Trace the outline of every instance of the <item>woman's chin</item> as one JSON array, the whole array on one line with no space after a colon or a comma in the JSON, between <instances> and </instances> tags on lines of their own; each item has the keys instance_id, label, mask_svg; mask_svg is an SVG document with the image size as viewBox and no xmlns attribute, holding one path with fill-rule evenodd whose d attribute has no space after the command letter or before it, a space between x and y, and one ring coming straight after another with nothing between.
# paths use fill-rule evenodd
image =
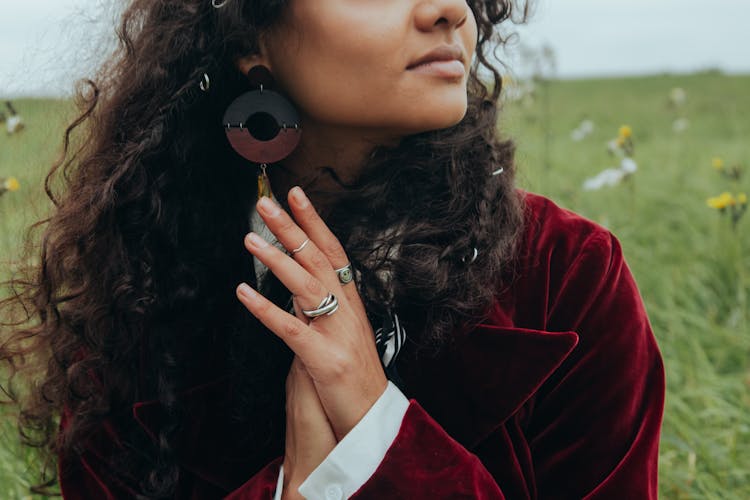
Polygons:
<instances>
[{"instance_id":1,"label":"woman's chin","mask_svg":"<svg viewBox=\"0 0 750 500\"><path fill-rule=\"evenodd\" d=\"M467 109L464 102L463 105L450 107L443 105L437 105L432 111L432 113L425 114L421 120L414 125L421 128L425 131L443 129L449 128L461 122L466 115Z\"/></svg>"}]
</instances>

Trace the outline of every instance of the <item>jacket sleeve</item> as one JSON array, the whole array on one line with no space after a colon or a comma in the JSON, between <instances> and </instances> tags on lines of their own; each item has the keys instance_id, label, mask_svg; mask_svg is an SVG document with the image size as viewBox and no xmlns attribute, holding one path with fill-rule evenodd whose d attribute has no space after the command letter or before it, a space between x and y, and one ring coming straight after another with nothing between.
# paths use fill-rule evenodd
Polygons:
<instances>
[{"instance_id":1,"label":"jacket sleeve","mask_svg":"<svg viewBox=\"0 0 750 500\"><path fill-rule=\"evenodd\" d=\"M348 496L355 491L372 475L395 438L398 432L409 402L396 385L389 381L385 391L365 415L344 438L336 446L320 465L310 474L297 491L308 499L323 498L327 500ZM274 500L281 500L283 491L284 471L282 463L277 481ZM231 498L243 498L243 492L241 488L231 494Z\"/></svg>"},{"instance_id":2,"label":"jacket sleeve","mask_svg":"<svg viewBox=\"0 0 750 500\"><path fill-rule=\"evenodd\" d=\"M579 498L594 499L633 498L646 499L657 498L657 476L658 448L665 396L665 377L663 361L635 281L624 259L620 243L611 232L601 228L587 238L580 253L565 273L556 300L551 304L549 321L553 324L573 325L579 336L578 346L539 392L529 433L539 498Z\"/></svg>"}]
</instances>

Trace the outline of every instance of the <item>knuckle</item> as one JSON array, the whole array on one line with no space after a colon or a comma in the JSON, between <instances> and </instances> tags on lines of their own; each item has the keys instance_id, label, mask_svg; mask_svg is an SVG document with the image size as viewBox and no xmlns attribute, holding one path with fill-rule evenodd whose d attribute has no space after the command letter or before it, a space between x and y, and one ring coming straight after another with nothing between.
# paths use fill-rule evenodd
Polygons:
<instances>
[{"instance_id":1,"label":"knuckle","mask_svg":"<svg viewBox=\"0 0 750 500\"><path fill-rule=\"evenodd\" d=\"M304 289L312 295L312 296L316 296L321 294L323 288L318 279L313 276L309 275L305 278L304 285Z\"/></svg>"},{"instance_id":2,"label":"knuckle","mask_svg":"<svg viewBox=\"0 0 750 500\"><path fill-rule=\"evenodd\" d=\"M310 258L310 264L313 268L322 270L326 270L331 267L330 262L326 256L321 252L317 250Z\"/></svg>"},{"instance_id":3,"label":"knuckle","mask_svg":"<svg viewBox=\"0 0 750 500\"><path fill-rule=\"evenodd\" d=\"M259 316L267 316L270 311L271 305L272 304L265 300L256 305L256 311Z\"/></svg>"},{"instance_id":4,"label":"knuckle","mask_svg":"<svg viewBox=\"0 0 750 500\"><path fill-rule=\"evenodd\" d=\"M278 228L279 226L280 231L284 232L288 232L289 231L296 226L295 225L295 224L290 217L287 216L282 218L279 222Z\"/></svg>"},{"instance_id":5,"label":"knuckle","mask_svg":"<svg viewBox=\"0 0 750 500\"><path fill-rule=\"evenodd\" d=\"M347 261L347 257L344 250L338 241L332 241L326 244L324 251L331 261L342 262Z\"/></svg>"},{"instance_id":6,"label":"knuckle","mask_svg":"<svg viewBox=\"0 0 750 500\"><path fill-rule=\"evenodd\" d=\"M342 350L334 350L329 352L328 369L331 376L336 380L342 380L346 378L347 374L351 373L349 359Z\"/></svg>"},{"instance_id":7,"label":"knuckle","mask_svg":"<svg viewBox=\"0 0 750 500\"><path fill-rule=\"evenodd\" d=\"M317 221L319 217L311 203L310 205L301 211L299 215L300 219L307 223L313 223Z\"/></svg>"},{"instance_id":8,"label":"knuckle","mask_svg":"<svg viewBox=\"0 0 750 500\"><path fill-rule=\"evenodd\" d=\"M288 321L284 323L282 330L285 336L299 336L303 331L303 325L298 321Z\"/></svg>"}]
</instances>

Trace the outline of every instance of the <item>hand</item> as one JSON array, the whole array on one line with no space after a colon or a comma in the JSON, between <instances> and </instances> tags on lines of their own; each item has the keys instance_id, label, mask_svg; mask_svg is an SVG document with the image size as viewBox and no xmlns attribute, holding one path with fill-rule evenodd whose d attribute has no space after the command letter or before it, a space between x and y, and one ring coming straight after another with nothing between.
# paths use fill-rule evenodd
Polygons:
<instances>
[{"instance_id":1,"label":"hand","mask_svg":"<svg viewBox=\"0 0 750 500\"><path fill-rule=\"evenodd\" d=\"M251 232L245 239L246 248L274 273L293 294L296 316L287 313L244 283L237 288L238 297L253 315L284 341L299 357L310 376L336 436L339 441L354 427L386 389L387 381L376 347L373 330L354 281L342 286L334 270L345 266L349 261L339 241L325 224L300 188L296 187L289 191L289 205L298 224L270 198L264 197L257 202L258 212L268 227L286 249L297 249L308 237L311 241L300 251L291 257ZM320 316L311 321L299 312L300 308L315 309L330 291L338 298L339 309L331 315Z\"/></svg>"},{"instance_id":2,"label":"hand","mask_svg":"<svg viewBox=\"0 0 750 500\"><path fill-rule=\"evenodd\" d=\"M337 444L335 436L321 404L311 378L299 358L295 356L286 380L286 428L285 455L283 464L284 472L284 482L281 499L285 500L302 498L297 490L302 483L323 460Z\"/></svg>"}]
</instances>

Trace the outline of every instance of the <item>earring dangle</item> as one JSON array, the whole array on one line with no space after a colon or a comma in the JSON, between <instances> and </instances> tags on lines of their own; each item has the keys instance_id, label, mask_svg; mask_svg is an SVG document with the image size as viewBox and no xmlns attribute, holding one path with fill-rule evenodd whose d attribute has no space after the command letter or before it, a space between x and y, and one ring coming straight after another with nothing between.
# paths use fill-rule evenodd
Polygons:
<instances>
[{"instance_id":1,"label":"earring dangle","mask_svg":"<svg viewBox=\"0 0 750 500\"><path fill-rule=\"evenodd\" d=\"M258 177L258 198L271 195L270 183L266 171L269 163L277 162L287 157L297 146L301 137L301 130L297 111L288 99L269 88L274 86L274 80L268 68L262 65L256 65L248 71L247 78L256 89L245 93L236 98L227 109L223 118L223 124L228 140L235 151L243 157L259 165L260 171Z\"/></svg>"}]
</instances>

